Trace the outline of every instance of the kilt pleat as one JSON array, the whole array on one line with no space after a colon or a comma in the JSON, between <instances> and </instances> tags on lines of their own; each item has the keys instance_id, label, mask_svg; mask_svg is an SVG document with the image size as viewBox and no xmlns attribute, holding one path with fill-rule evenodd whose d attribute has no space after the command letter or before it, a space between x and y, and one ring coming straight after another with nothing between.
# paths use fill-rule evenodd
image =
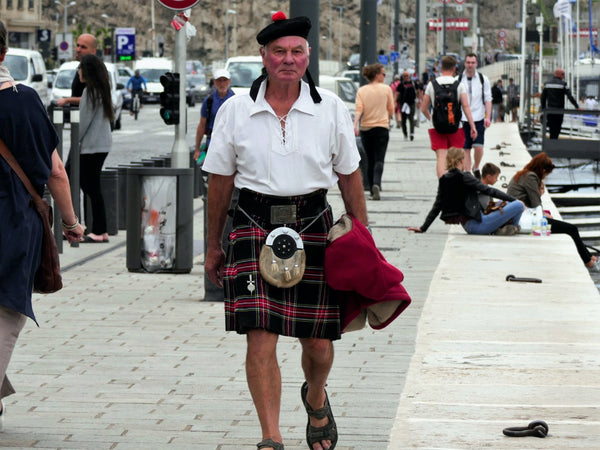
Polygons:
<instances>
[{"instance_id":1,"label":"kilt pleat","mask_svg":"<svg viewBox=\"0 0 600 450\"><path fill-rule=\"evenodd\" d=\"M306 230L300 234L303 241L306 258L306 269L301 282L290 288L279 288L271 285L262 279L258 264L260 252L268 233L279 225L273 226L259 217L251 216L265 231L253 224L238 208L235 212L224 274L225 310L226 330L244 334L253 329L264 329L280 335L302 338L324 338L334 340L340 338L340 312L339 307L326 283L323 266L328 231L334 223L330 206L327 211ZM299 232L317 216L300 218L295 224L287 226Z\"/></svg>"}]
</instances>

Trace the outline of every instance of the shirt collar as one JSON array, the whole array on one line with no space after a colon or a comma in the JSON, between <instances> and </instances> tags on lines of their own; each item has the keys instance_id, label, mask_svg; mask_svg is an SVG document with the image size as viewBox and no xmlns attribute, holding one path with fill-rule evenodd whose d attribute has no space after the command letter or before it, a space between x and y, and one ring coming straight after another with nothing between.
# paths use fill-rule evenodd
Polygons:
<instances>
[{"instance_id":1,"label":"shirt collar","mask_svg":"<svg viewBox=\"0 0 600 450\"><path fill-rule=\"evenodd\" d=\"M300 94L290 110L291 111L295 109L310 115L315 115L315 105L310 94L310 89L308 84L301 79L301 85ZM250 116L260 112L269 111L273 110L265 99L265 95L267 83L267 80L263 80L259 89L256 100L253 104L250 110Z\"/></svg>"}]
</instances>

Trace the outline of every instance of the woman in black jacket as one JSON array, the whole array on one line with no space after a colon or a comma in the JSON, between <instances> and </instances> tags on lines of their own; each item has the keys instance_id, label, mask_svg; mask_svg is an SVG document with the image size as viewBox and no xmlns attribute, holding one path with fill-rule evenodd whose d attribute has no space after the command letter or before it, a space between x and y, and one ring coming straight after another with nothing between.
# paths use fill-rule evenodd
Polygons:
<instances>
[{"instance_id":1,"label":"woman in black jacket","mask_svg":"<svg viewBox=\"0 0 600 450\"><path fill-rule=\"evenodd\" d=\"M468 234L486 235L492 233L506 235L516 234L519 230L518 223L525 206L522 202L507 194L482 183L469 172L463 172L465 153L463 149L454 147L449 149L446 159L447 171L439 180L437 196L434 204L425 221L421 227L409 227L408 230L420 233L425 232L441 211L441 219L447 224L461 224ZM479 194L484 194L509 202L501 209L484 215L478 198ZM511 220L513 224L506 224Z\"/></svg>"}]
</instances>

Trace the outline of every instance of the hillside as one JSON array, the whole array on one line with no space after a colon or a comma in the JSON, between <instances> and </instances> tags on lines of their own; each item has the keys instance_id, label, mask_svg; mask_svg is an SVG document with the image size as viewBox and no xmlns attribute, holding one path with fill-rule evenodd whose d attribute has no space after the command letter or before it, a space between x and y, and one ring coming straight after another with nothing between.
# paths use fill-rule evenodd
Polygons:
<instances>
[{"instance_id":1,"label":"hillside","mask_svg":"<svg viewBox=\"0 0 600 450\"><path fill-rule=\"evenodd\" d=\"M228 14L230 30L229 55L257 54L256 33L270 21L270 11L277 10L289 11L289 2L280 0L239 0L211 1L205 0L199 2L192 10L190 21L198 30L197 36L188 42L188 59L200 59L207 63L225 58L225 10L232 9L237 11L237 36L233 33L234 15ZM147 0L124 1L120 0L77 0L77 4L68 8L71 29L79 28L101 36L105 25L112 27L136 27L137 52L152 49L152 38L151 3ZM333 60L339 60L340 12L334 8L340 4L346 8L341 19L342 39L342 61L346 61L350 54L359 51L360 16L360 0L339 0L335 2L320 0L322 18L320 25L321 42L320 51L322 60L330 53ZM507 0L503 2L478 1L484 5L480 8L481 31L485 39L485 50L498 48L498 31L503 30L507 31L506 50L511 53L518 49L519 33L516 27L520 0ZM164 39L165 54L169 57L173 53L174 29L169 25L174 13L155 1L155 21L158 40ZM383 0L378 10L378 48L389 51L394 0ZM402 0L400 20L402 43L413 45L414 27L405 22L415 18L415 0ZM44 0L44 15L50 28L55 31L62 31L62 18L55 15L63 10L52 0ZM447 17L469 17L473 12L469 4L477 4L476 0L464 3L463 12L459 13L455 10L456 4L451 0L447 5ZM450 51L458 52L462 37L467 36L471 32L447 31L447 44ZM434 56L437 52L437 37L435 32L427 32L427 56ZM433 5L431 16L436 12L441 16L440 2L428 2ZM546 0L546 9L551 15L553 2ZM110 16L105 22L102 13ZM331 22L331 42L329 26ZM235 50L234 40L238 44Z\"/></svg>"}]
</instances>

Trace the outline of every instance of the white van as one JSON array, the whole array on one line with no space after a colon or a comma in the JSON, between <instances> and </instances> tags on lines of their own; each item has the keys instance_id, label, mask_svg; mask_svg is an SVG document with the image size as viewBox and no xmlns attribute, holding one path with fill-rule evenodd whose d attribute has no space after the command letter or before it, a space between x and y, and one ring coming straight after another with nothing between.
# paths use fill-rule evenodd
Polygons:
<instances>
[{"instance_id":1,"label":"white van","mask_svg":"<svg viewBox=\"0 0 600 450\"><path fill-rule=\"evenodd\" d=\"M249 93L253 81L260 76L263 67L262 58L259 56L240 56L228 58L225 68L231 75L231 88L236 95Z\"/></svg>"},{"instance_id":2,"label":"white van","mask_svg":"<svg viewBox=\"0 0 600 450\"><path fill-rule=\"evenodd\" d=\"M158 103L160 100L160 95L164 90L164 88L160 82L160 76L168 72L173 72L174 68L172 60L165 58L150 58L152 57L136 60L134 70L140 70L141 76L145 78L147 87L147 93L142 100L146 103Z\"/></svg>"},{"instance_id":3,"label":"white van","mask_svg":"<svg viewBox=\"0 0 600 450\"><path fill-rule=\"evenodd\" d=\"M38 51L14 48L9 48L6 55L3 65L7 67L15 81L31 87L37 91L45 107L49 104L48 83L45 64L41 55Z\"/></svg>"},{"instance_id":4,"label":"white van","mask_svg":"<svg viewBox=\"0 0 600 450\"><path fill-rule=\"evenodd\" d=\"M73 80L79 66L79 61L71 61L62 64L59 69L55 78L51 95L51 100L54 105L59 98L64 98L71 97L71 88ZM116 65L111 63L105 62L109 78L111 90L111 97L113 105L115 120L114 126L116 130L121 128L121 117L123 105L123 97L122 93L123 85L118 82L119 73Z\"/></svg>"}]
</instances>

